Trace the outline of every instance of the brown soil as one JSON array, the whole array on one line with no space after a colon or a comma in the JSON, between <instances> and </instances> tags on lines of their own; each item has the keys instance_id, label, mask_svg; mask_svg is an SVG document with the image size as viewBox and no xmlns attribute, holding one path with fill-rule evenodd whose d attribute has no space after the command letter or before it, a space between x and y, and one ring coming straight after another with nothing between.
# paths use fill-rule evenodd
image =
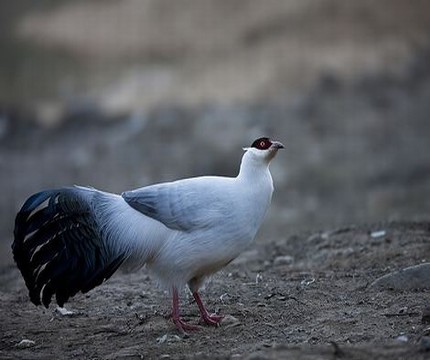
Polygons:
<instances>
[{"instance_id":1,"label":"brown soil","mask_svg":"<svg viewBox=\"0 0 430 360\"><path fill-rule=\"evenodd\" d=\"M425 341L430 329L428 324L422 322L422 312L428 304L428 292L415 290L400 292L375 290L367 285L380 276L404 267L429 260L430 227L429 223L411 223L403 222L349 227L321 233L298 235L276 241L260 241L223 271L214 276L202 292L209 309L230 315L219 328L202 327L188 337L181 337L167 316L170 309L170 300L145 270L132 274L118 273L105 284L85 295L80 294L67 304L67 309L75 313L70 316L61 315L54 309L36 308L29 302L26 289L17 269L13 266L1 268L0 317L2 332L0 347L0 359L45 359L56 358L116 359L163 358L297 358L301 359L366 358L406 358L427 359ZM182 311L185 318L193 323L199 322L197 307L184 292L182 299ZM386 235L372 238L372 231L386 230ZM27 346L18 344L25 339L35 342Z\"/></svg>"},{"instance_id":2,"label":"brown soil","mask_svg":"<svg viewBox=\"0 0 430 360\"><path fill-rule=\"evenodd\" d=\"M373 223L379 220L428 220L430 216L429 148L430 78L430 2L398 0L347 2L340 0L298 1L243 2L188 0L185 6L165 0L131 1L9 1L0 11L0 189L0 359L99 359L174 358L428 359L430 324L422 322L422 313L429 304L428 292L421 290L396 292L367 286L381 275L430 260L430 224L417 222ZM211 280L201 294L209 308L231 316L218 328L205 327L183 339L167 317L172 302L145 270L132 274L118 273L105 284L85 295L79 294L66 306L74 315L68 316L30 304L23 281L10 256L14 215L32 191L80 183L116 193L162 181L206 174L235 176L243 146L260 135L272 135L289 146L271 168L276 189L273 204L255 245ZM185 292L182 297L182 312L189 322L198 323L198 309ZM303 233L301 229L334 228L346 222L371 225L352 226L321 233ZM384 236L372 237L371 231L386 230Z\"/></svg>"}]
</instances>

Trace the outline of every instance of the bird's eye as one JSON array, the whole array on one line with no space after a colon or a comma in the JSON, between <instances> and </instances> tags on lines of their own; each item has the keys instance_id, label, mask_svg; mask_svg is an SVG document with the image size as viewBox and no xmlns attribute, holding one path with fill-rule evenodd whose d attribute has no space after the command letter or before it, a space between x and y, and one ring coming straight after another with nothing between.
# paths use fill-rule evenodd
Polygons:
<instances>
[{"instance_id":1,"label":"bird's eye","mask_svg":"<svg viewBox=\"0 0 430 360\"><path fill-rule=\"evenodd\" d=\"M259 139L255 140L251 146L260 150L265 150L269 149L272 143L271 143L270 139L266 137L261 137L263 138L257 138Z\"/></svg>"}]
</instances>

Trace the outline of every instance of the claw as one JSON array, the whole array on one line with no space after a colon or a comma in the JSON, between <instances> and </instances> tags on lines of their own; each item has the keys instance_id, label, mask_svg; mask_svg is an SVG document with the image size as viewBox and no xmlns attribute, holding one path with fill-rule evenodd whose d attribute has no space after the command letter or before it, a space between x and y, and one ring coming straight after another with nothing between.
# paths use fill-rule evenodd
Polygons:
<instances>
[{"instance_id":1,"label":"claw","mask_svg":"<svg viewBox=\"0 0 430 360\"><path fill-rule=\"evenodd\" d=\"M219 324L223 318L223 316L215 314L215 313L211 314L210 315L204 306L202 301L198 292L194 292L193 295L199 308L201 314L201 318L207 325L214 326L219 326Z\"/></svg>"},{"instance_id":2,"label":"claw","mask_svg":"<svg viewBox=\"0 0 430 360\"><path fill-rule=\"evenodd\" d=\"M196 331L200 329L200 327L199 326L190 324L184 321L182 318L178 317L177 318L173 317L172 319L175 325L180 332L185 335L187 334L187 331Z\"/></svg>"},{"instance_id":3,"label":"claw","mask_svg":"<svg viewBox=\"0 0 430 360\"><path fill-rule=\"evenodd\" d=\"M172 319L174 323L177 328L182 334L187 335L187 331L195 331L200 329L200 327L199 326L190 324L186 322L180 317L179 310L179 298L177 289L173 286L173 306Z\"/></svg>"},{"instance_id":4,"label":"claw","mask_svg":"<svg viewBox=\"0 0 430 360\"><path fill-rule=\"evenodd\" d=\"M179 314L179 298L177 289L173 286L173 306L172 319L174 323L177 328L182 334L187 335L187 331L195 331L201 328L197 325L189 324L182 319ZM193 295L199 308L201 316L201 320L208 325L218 327L224 316L219 315L214 313L213 314L209 314L202 302L202 301L198 292L194 292Z\"/></svg>"},{"instance_id":5,"label":"claw","mask_svg":"<svg viewBox=\"0 0 430 360\"><path fill-rule=\"evenodd\" d=\"M216 326L216 327L220 325L220 323L224 317L225 316L218 315L214 313L209 315L206 311L206 313L204 316L202 313L201 319L208 325L212 326Z\"/></svg>"}]
</instances>

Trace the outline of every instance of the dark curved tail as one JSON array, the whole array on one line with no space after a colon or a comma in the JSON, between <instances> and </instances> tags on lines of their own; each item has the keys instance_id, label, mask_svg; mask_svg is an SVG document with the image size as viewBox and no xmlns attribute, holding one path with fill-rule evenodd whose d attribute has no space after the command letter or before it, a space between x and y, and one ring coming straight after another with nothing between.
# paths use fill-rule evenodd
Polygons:
<instances>
[{"instance_id":1,"label":"dark curved tail","mask_svg":"<svg viewBox=\"0 0 430 360\"><path fill-rule=\"evenodd\" d=\"M47 308L54 293L59 306L63 306L65 302L79 291L86 292L99 285L113 274L125 259L125 254L119 254L110 246L100 228L93 207L93 203L96 199L97 190L74 187L70 187L39 192L28 199L16 216L14 234L14 241L12 245L14 259L26 283L31 301L37 305L43 304Z\"/></svg>"}]
</instances>

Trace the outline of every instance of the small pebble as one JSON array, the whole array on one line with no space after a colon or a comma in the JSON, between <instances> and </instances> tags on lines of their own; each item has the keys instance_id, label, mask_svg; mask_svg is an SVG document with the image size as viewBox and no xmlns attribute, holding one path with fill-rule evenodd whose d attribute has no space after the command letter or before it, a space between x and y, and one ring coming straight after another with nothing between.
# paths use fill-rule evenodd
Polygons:
<instances>
[{"instance_id":1,"label":"small pebble","mask_svg":"<svg viewBox=\"0 0 430 360\"><path fill-rule=\"evenodd\" d=\"M289 255L284 255L286 256L277 256L274 260L273 264L275 265L273 266L288 265L289 265L293 263L294 262L294 258L293 257Z\"/></svg>"},{"instance_id":2,"label":"small pebble","mask_svg":"<svg viewBox=\"0 0 430 360\"><path fill-rule=\"evenodd\" d=\"M401 335L397 337L396 340L403 342L408 342L409 339L408 338L406 335Z\"/></svg>"},{"instance_id":3,"label":"small pebble","mask_svg":"<svg viewBox=\"0 0 430 360\"><path fill-rule=\"evenodd\" d=\"M386 231L384 230L379 230L381 231L377 231L371 232L370 236L373 238L378 238L382 237L386 235Z\"/></svg>"},{"instance_id":4,"label":"small pebble","mask_svg":"<svg viewBox=\"0 0 430 360\"><path fill-rule=\"evenodd\" d=\"M224 300L230 296L228 293L223 293L225 294L222 294L219 298L222 303L224 303Z\"/></svg>"},{"instance_id":5,"label":"small pebble","mask_svg":"<svg viewBox=\"0 0 430 360\"><path fill-rule=\"evenodd\" d=\"M166 342L168 337L167 333L166 335L165 333L164 335L156 339L156 340L158 344L162 344Z\"/></svg>"},{"instance_id":6,"label":"small pebble","mask_svg":"<svg viewBox=\"0 0 430 360\"><path fill-rule=\"evenodd\" d=\"M223 319L222 321L222 325L225 329L229 329L235 327L240 326L242 325L240 321L236 318L230 315L226 315Z\"/></svg>"},{"instance_id":7,"label":"small pebble","mask_svg":"<svg viewBox=\"0 0 430 360\"><path fill-rule=\"evenodd\" d=\"M66 308L57 306L56 310L55 311L59 314L63 316L72 316L76 314L72 311L67 310Z\"/></svg>"},{"instance_id":8,"label":"small pebble","mask_svg":"<svg viewBox=\"0 0 430 360\"><path fill-rule=\"evenodd\" d=\"M17 344L16 345L17 348L28 348L34 346L36 344L35 341L27 339L23 339Z\"/></svg>"},{"instance_id":9,"label":"small pebble","mask_svg":"<svg viewBox=\"0 0 430 360\"><path fill-rule=\"evenodd\" d=\"M259 272L256 276L255 280L255 284L256 284L260 283L263 279L263 277Z\"/></svg>"},{"instance_id":10,"label":"small pebble","mask_svg":"<svg viewBox=\"0 0 430 360\"><path fill-rule=\"evenodd\" d=\"M309 286L309 285L314 283L315 282L315 278L311 278L313 279L306 279L302 280L300 284L303 286Z\"/></svg>"},{"instance_id":11,"label":"small pebble","mask_svg":"<svg viewBox=\"0 0 430 360\"><path fill-rule=\"evenodd\" d=\"M156 340L158 344L162 344L168 342L168 343L180 341L182 340L180 336L176 335L172 335L164 334L164 335L156 339Z\"/></svg>"},{"instance_id":12,"label":"small pebble","mask_svg":"<svg viewBox=\"0 0 430 360\"><path fill-rule=\"evenodd\" d=\"M240 320L231 315L227 315L225 316L224 316L221 322L222 326L223 325L240 324Z\"/></svg>"}]
</instances>

